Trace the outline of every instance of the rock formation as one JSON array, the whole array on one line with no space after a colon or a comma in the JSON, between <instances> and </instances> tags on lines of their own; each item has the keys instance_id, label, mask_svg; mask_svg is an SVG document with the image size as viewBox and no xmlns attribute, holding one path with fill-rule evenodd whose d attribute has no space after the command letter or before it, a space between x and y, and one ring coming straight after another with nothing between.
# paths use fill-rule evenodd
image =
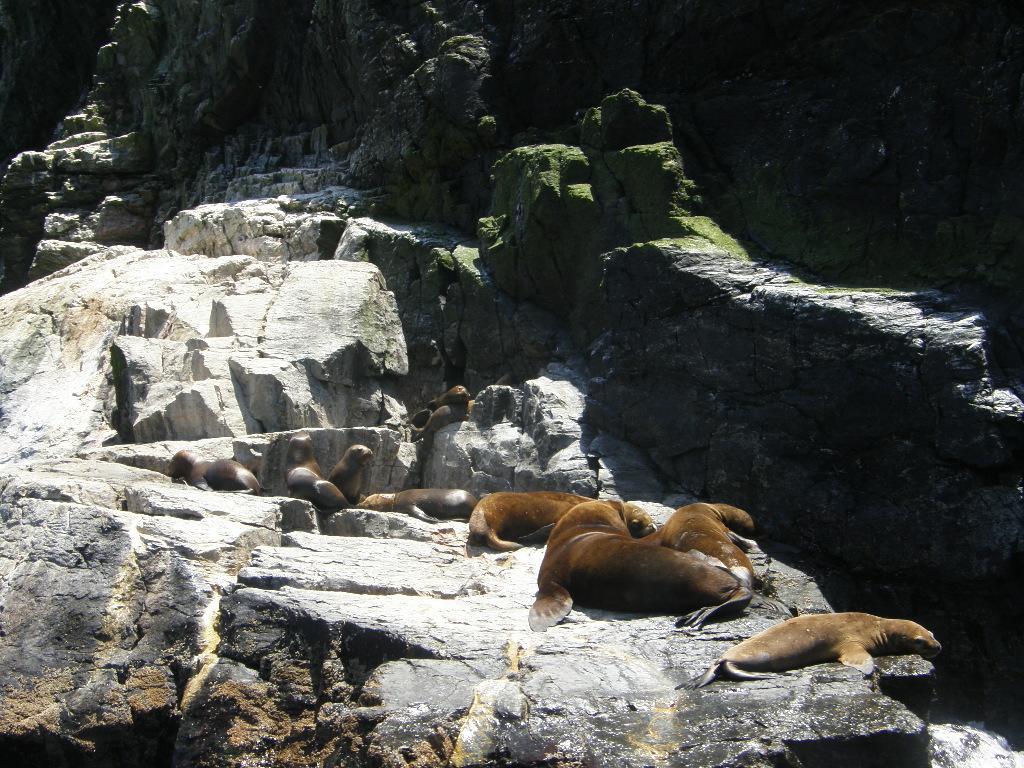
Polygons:
<instances>
[{"instance_id":1,"label":"rock formation","mask_svg":"<svg viewBox=\"0 0 1024 768\"><path fill-rule=\"evenodd\" d=\"M0 191L0 751L24 766L467 765L924 765L1014 758L1006 743L961 723L981 719L1020 747L1020 580L1024 551L1024 376L1019 149L1020 19L1010 4L839 7L816 0L797 9L753 3L589 4L308 0L95 3L90 10L12 0L0 12L0 125L7 164ZM675 691L727 647L780 619L770 604L690 635L674 630L673 618L581 610L543 636L527 629L541 548L467 556L465 523L435 524L360 508L325 514L284 495L285 446L298 429L309 432L322 467L359 442L374 450L366 489L558 490L639 501L657 520L695 499L733 502L752 511L765 547L754 561L774 597L795 611L862 610L914 618L933 629L946 648L933 665L911 656L886 659L873 679L832 664L757 682ZM161 474L173 453L186 445L205 458L233 458L257 470L266 495L253 498L188 489ZM469 419L412 444L407 417L452 384L465 384L477 398Z\"/></svg>"}]
</instances>

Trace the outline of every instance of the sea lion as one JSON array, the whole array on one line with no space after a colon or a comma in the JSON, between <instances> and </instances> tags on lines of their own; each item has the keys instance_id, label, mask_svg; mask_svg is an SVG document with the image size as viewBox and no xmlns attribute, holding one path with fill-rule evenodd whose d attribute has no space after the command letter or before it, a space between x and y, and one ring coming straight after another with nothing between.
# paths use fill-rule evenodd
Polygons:
<instances>
[{"instance_id":1,"label":"sea lion","mask_svg":"<svg viewBox=\"0 0 1024 768\"><path fill-rule=\"evenodd\" d=\"M318 475L322 475L322 470L315 457L311 435L303 432L292 436L289 441L286 458L285 471L286 475L299 466L311 471Z\"/></svg>"},{"instance_id":2,"label":"sea lion","mask_svg":"<svg viewBox=\"0 0 1024 768\"><path fill-rule=\"evenodd\" d=\"M468 520L478 501L476 497L466 491L458 489L411 489L394 493L374 494L365 498L357 505L361 508L406 514L426 522L437 523L443 520Z\"/></svg>"},{"instance_id":3,"label":"sea lion","mask_svg":"<svg viewBox=\"0 0 1024 768\"><path fill-rule=\"evenodd\" d=\"M327 479L337 487L344 495L350 504L357 504L363 484L364 469L373 456L372 449L359 443L349 447L332 469Z\"/></svg>"},{"instance_id":4,"label":"sea lion","mask_svg":"<svg viewBox=\"0 0 1024 768\"><path fill-rule=\"evenodd\" d=\"M500 492L490 494L478 503L470 516L468 543L501 551L513 551L521 548L523 540L528 539L533 542L543 542L561 517L576 505L593 500L589 498L573 494L556 492ZM623 508L631 535L638 538L654 532L654 525L649 515L637 506L616 501L607 503Z\"/></svg>"},{"instance_id":5,"label":"sea lion","mask_svg":"<svg viewBox=\"0 0 1024 768\"><path fill-rule=\"evenodd\" d=\"M775 672L834 661L853 667L868 675L874 671L873 655L902 654L919 654L925 658L932 658L941 651L941 646L930 631L913 621L883 618L866 613L848 612L844 613L806 615L789 619L739 643L720 656L702 676L677 687L699 688L708 684L718 677L726 677L738 680L762 679L772 676L758 672Z\"/></svg>"},{"instance_id":6,"label":"sea lion","mask_svg":"<svg viewBox=\"0 0 1024 768\"><path fill-rule=\"evenodd\" d=\"M715 559L734 574L749 587L760 586L760 579L756 576L753 566L744 551L753 547L756 543L729 529L733 525L751 534L754 527L750 515L743 510L729 505L698 503L678 508L663 526L655 533L645 537L644 542L669 547L681 552L697 551Z\"/></svg>"},{"instance_id":7,"label":"sea lion","mask_svg":"<svg viewBox=\"0 0 1024 768\"><path fill-rule=\"evenodd\" d=\"M473 401L465 403L459 403L448 405L442 405L432 412L422 428L413 428L411 440L414 442L431 435L440 429L450 424L467 420Z\"/></svg>"},{"instance_id":8,"label":"sea lion","mask_svg":"<svg viewBox=\"0 0 1024 768\"><path fill-rule=\"evenodd\" d=\"M471 401L471 396L468 390L462 385L456 385L437 397L428 402L427 406L432 411L446 405L466 405Z\"/></svg>"},{"instance_id":9,"label":"sea lion","mask_svg":"<svg viewBox=\"0 0 1024 768\"><path fill-rule=\"evenodd\" d=\"M208 461L200 459L192 450L183 449L175 453L170 462L167 474L173 479L183 479L188 485L208 491L224 491L248 493L256 495L260 495L261 487L254 474L241 464L232 460L223 460Z\"/></svg>"},{"instance_id":10,"label":"sea lion","mask_svg":"<svg viewBox=\"0 0 1024 768\"><path fill-rule=\"evenodd\" d=\"M289 442L285 468L286 476L286 483L290 496L310 501L319 509L331 511L348 507L347 499L337 487L322 477L322 472L314 454L311 436L302 432L292 437Z\"/></svg>"},{"instance_id":11,"label":"sea lion","mask_svg":"<svg viewBox=\"0 0 1024 768\"><path fill-rule=\"evenodd\" d=\"M709 618L743 610L754 594L731 572L709 564L701 557L660 546L652 546L632 538L626 520L625 504L619 511L605 502L591 500L574 507L562 516L552 531L538 577L538 594L529 614L529 625L535 631L544 631L568 615L574 603L603 609L650 613L687 613L676 625L700 628Z\"/></svg>"}]
</instances>

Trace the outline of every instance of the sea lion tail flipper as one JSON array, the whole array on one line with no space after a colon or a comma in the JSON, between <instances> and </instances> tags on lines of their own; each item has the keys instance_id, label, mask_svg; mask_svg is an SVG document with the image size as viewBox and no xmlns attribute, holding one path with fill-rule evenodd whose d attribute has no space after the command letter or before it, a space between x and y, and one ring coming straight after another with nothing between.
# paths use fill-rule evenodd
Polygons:
<instances>
[{"instance_id":1,"label":"sea lion tail flipper","mask_svg":"<svg viewBox=\"0 0 1024 768\"><path fill-rule=\"evenodd\" d=\"M701 629L706 622L713 617L719 618L728 614L741 612L749 603L754 595L747 587L740 586L731 598L718 605L703 608L692 612L680 618L676 623L676 628L684 628Z\"/></svg>"},{"instance_id":2,"label":"sea lion tail flipper","mask_svg":"<svg viewBox=\"0 0 1024 768\"><path fill-rule=\"evenodd\" d=\"M547 587L545 592L539 593L529 613L529 625L533 631L542 632L557 623L570 612L573 604L570 594L562 587L556 584L552 584Z\"/></svg>"},{"instance_id":3,"label":"sea lion tail flipper","mask_svg":"<svg viewBox=\"0 0 1024 768\"><path fill-rule=\"evenodd\" d=\"M756 541L742 536L730 530L726 533L731 542L744 551L750 551L759 548Z\"/></svg>"},{"instance_id":4,"label":"sea lion tail flipper","mask_svg":"<svg viewBox=\"0 0 1024 768\"><path fill-rule=\"evenodd\" d=\"M545 543L548 539L554 527L554 523L543 526L528 534L517 538L516 541L521 544Z\"/></svg>"},{"instance_id":5,"label":"sea lion tail flipper","mask_svg":"<svg viewBox=\"0 0 1024 768\"><path fill-rule=\"evenodd\" d=\"M501 539L493 531L488 530L486 538L487 547L499 551L515 551L523 548L521 544Z\"/></svg>"},{"instance_id":6,"label":"sea lion tail flipper","mask_svg":"<svg viewBox=\"0 0 1024 768\"><path fill-rule=\"evenodd\" d=\"M786 618L791 618L795 615L793 611L787 604L775 599L766 597L762 595L758 595L758 599L755 605L771 608Z\"/></svg>"},{"instance_id":7,"label":"sea lion tail flipper","mask_svg":"<svg viewBox=\"0 0 1024 768\"><path fill-rule=\"evenodd\" d=\"M837 660L843 664L859 670L865 675L871 675L875 667L872 656L863 648L859 646L845 648Z\"/></svg>"},{"instance_id":8,"label":"sea lion tail flipper","mask_svg":"<svg viewBox=\"0 0 1024 768\"><path fill-rule=\"evenodd\" d=\"M773 677L774 675L767 673L752 672L739 668L735 662L726 660L722 662L720 671L724 673L723 676L736 680L754 680L767 679Z\"/></svg>"},{"instance_id":9,"label":"sea lion tail flipper","mask_svg":"<svg viewBox=\"0 0 1024 768\"><path fill-rule=\"evenodd\" d=\"M410 511L410 515L415 518L425 522L437 524L442 522L442 521L424 512L420 507L413 505Z\"/></svg>"},{"instance_id":10,"label":"sea lion tail flipper","mask_svg":"<svg viewBox=\"0 0 1024 768\"><path fill-rule=\"evenodd\" d=\"M693 690L710 684L717 676L722 663L720 659L712 664L704 674L698 677L695 677L676 686L675 691L684 688Z\"/></svg>"}]
</instances>

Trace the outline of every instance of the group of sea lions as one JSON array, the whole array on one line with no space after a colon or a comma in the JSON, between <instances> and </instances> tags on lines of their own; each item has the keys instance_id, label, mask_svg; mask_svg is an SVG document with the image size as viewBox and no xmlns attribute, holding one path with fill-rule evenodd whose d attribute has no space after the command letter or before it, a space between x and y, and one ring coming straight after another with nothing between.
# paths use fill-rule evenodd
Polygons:
<instances>
[{"instance_id":1,"label":"group of sea lions","mask_svg":"<svg viewBox=\"0 0 1024 768\"><path fill-rule=\"evenodd\" d=\"M530 628L541 633L559 622L578 605L629 612L683 614L676 626L698 629L708 620L738 614L748 606L761 583L746 553L753 548L754 522L746 511L727 504L697 503L678 508L659 530L639 505L556 492L496 492L479 499L462 489L416 489L362 496L364 471L374 454L366 445L351 445L325 478L315 457L311 436L302 432L289 440L285 470L289 495L308 500L325 513L350 507L402 513L430 523L456 519L470 521L467 547L474 545L510 552L530 543L548 543L538 574L538 593L528 616ZM873 671L872 654L916 653L931 659L942 649L932 633L917 623L855 612L793 617L734 646L688 685L699 688L722 676L739 680L763 678L765 674L835 660L869 674ZM260 494L260 484L248 468L232 460L204 461L187 449L173 456L168 474L200 489ZM451 422L465 419L472 405L468 390L459 386L432 400L416 431L420 438Z\"/></svg>"}]
</instances>

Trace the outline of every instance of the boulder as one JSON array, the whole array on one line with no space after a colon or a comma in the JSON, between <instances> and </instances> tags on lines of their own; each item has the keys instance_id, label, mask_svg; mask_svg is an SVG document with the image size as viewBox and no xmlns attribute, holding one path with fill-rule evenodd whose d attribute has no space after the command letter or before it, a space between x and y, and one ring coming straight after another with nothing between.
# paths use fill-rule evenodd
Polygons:
<instances>
[{"instance_id":1,"label":"boulder","mask_svg":"<svg viewBox=\"0 0 1024 768\"><path fill-rule=\"evenodd\" d=\"M103 251L76 265L0 300L0 348L6 363L0 377L5 402L0 417L0 460L72 453L114 439L111 423L123 440L199 439L301 427L375 425L383 418L401 419L402 407L387 394L387 380L407 372L405 347L394 301L373 264L334 261L270 265L245 256L209 258L163 251L145 252L121 247Z\"/></svg>"}]
</instances>

